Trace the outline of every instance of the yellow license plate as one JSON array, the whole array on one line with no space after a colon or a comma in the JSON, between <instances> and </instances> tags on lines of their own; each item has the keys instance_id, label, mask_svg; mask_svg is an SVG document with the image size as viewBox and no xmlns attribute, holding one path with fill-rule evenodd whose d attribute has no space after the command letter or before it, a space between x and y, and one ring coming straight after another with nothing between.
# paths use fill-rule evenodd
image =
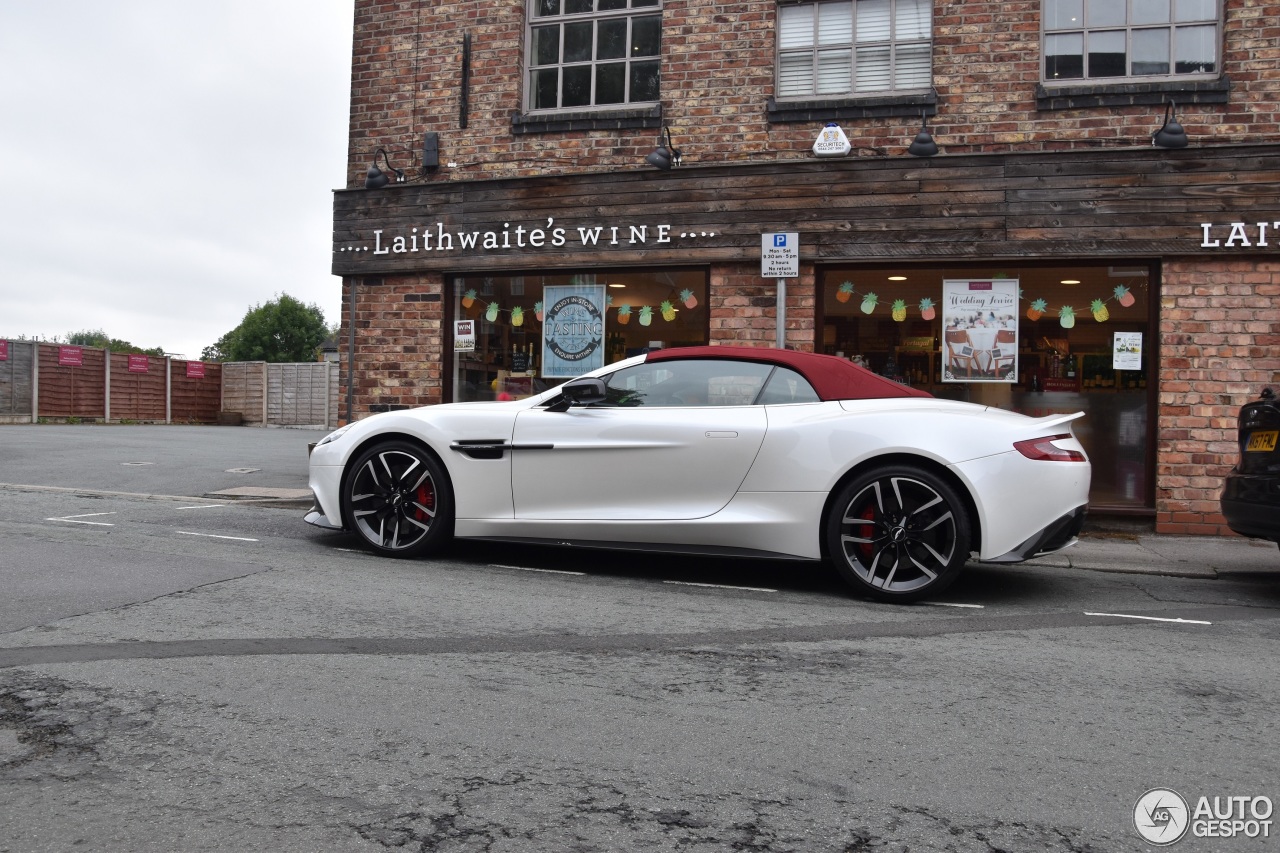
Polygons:
<instances>
[{"instance_id":1,"label":"yellow license plate","mask_svg":"<svg viewBox=\"0 0 1280 853\"><path fill-rule=\"evenodd\" d=\"M1277 442L1278 430L1266 430L1253 432L1249 438L1246 447L1246 452L1268 452L1276 450Z\"/></svg>"}]
</instances>

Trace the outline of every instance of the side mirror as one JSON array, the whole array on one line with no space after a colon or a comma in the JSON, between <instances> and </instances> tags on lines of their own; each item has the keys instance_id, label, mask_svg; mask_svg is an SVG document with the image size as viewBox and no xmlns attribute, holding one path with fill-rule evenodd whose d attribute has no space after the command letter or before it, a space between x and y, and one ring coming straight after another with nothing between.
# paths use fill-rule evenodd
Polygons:
<instances>
[{"instance_id":1,"label":"side mirror","mask_svg":"<svg viewBox=\"0 0 1280 853\"><path fill-rule=\"evenodd\" d=\"M597 377L582 377L565 383L561 387L561 393L571 406L587 406L602 402L607 399L607 391L605 381Z\"/></svg>"}]
</instances>

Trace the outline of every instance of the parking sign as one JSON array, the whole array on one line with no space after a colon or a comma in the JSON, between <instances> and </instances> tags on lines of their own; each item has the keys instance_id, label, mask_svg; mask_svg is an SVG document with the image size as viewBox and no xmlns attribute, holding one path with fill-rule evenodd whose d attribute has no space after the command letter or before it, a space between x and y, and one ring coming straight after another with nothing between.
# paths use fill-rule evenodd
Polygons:
<instances>
[{"instance_id":1,"label":"parking sign","mask_svg":"<svg viewBox=\"0 0 1280 853\"><path fill-rule=\"evenodd\" d=\"M775 232L762 234L761 257L761 276L768 278L795 278L799 276L799 235L795 232Z\"/></svg>"}]
</instances>

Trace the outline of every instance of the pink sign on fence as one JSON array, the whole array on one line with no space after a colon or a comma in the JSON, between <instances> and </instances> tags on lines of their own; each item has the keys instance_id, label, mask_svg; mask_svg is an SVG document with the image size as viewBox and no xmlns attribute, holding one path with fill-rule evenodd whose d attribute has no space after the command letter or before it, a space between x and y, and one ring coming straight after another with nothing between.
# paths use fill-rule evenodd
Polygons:
<instances>
[{"instance_id":1,"label":"pink sign on fence","mask_svg":"<svg viewBox=\"0 0 1280 853\"><path fill-rule=\"evenodd\" d=\"M128 357L128 371L131 373L147 373L149 370L149 358L145 355L130 354Z\"/></svg>"},{"instance_id":2,"label":"pink sign on fence","mask_svg":"<svg viewBox=\"0 0 1280 853\"><path fill-rule=\"evenodd\" d=\"M83 351L81 347L75 346L59 346L58 364L61 366L83 366Z\"/></svg>"},{"instance_id":3,"label":"pink sign on fence","mask_svg":"<svg viewBox=\"0 0 1280 853\"><path fill-rule=\"evenodd\" d=\"M205 374L203 362L195 361L189 361L186 365L186 378L203 378Z\"/></svg>"},{"instance_id":4,"label":"pink sign on fence","mask_svg":"<svg viewBox=\"0 0 1280 853\"><path fill-rule=\"evenodd\" d=\"M0 361L7 361L9 356L9 342L6 340L0 340Z\"/></svg>"}]
</instances>

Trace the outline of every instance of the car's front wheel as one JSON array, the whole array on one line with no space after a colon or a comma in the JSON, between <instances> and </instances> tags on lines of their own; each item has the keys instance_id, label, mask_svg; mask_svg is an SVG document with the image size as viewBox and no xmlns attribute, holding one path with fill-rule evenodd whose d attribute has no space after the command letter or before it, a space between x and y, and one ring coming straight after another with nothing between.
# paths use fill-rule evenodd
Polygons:
<instances>
[{"instance_id":1,"label":"car's front wheel","mask_svg":"<svg viewBox=\"0 0 1280 853\"><path fill-rule=\"evenodd\" d=\"M439 548L449 539L452 526L452 496L446 474L432 455L416 445L401 440L373 446L358 456L349 470L342 493L342 510L347 523L372 551L386 556L411 557L423 555Z\"/></svg>"},{"instance_id":2,"label":"car's front wheel","mask_svg":"<svg viewBox=\"0 0 1280 853\"><path fill-rule=\"evenodd\" d=\"M912 466L895 466L866 471L840 489L830 507L825 527L827 550L842 577L856 590L884 601L909 602L940 592L953 582L970 555L970 525L965 503L946 481L925 469Z\"/></svg>"}]
</instances>

